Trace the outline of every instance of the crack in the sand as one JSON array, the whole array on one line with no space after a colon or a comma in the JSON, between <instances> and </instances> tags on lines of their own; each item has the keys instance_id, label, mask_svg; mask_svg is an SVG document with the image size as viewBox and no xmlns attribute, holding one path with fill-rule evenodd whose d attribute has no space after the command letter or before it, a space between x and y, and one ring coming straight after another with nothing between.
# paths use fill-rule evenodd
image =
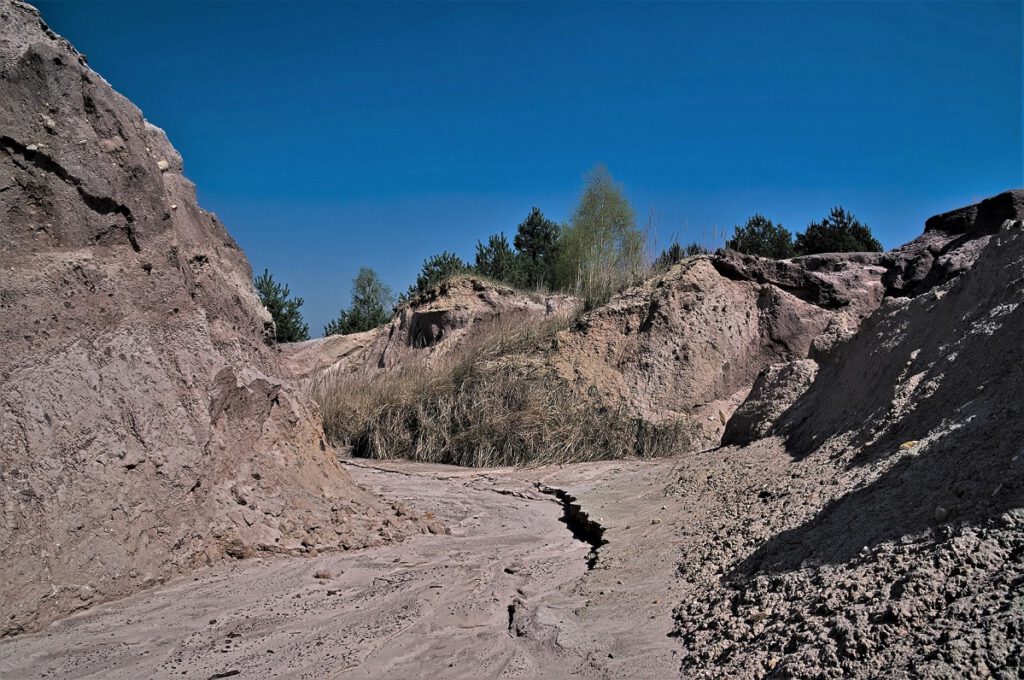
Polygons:
<instances>
[{"instance_id":1,"label":"crack in the sand","mask_svg":"<svg viewBox=\"0 0 1024 680\"><path fill-rule=\"evenodd\" d=\"M603 537L605 529L602 525L590 518L589 514L583 511L576 498L564 490L536 482L535 486L542 493L555 496L563 507L563 515L560 519L568 528L576 540L589 544L591 548L587 560L587 570L593 570L599 558L599 549L609 542Z\"/></svg>"}]
</instances>

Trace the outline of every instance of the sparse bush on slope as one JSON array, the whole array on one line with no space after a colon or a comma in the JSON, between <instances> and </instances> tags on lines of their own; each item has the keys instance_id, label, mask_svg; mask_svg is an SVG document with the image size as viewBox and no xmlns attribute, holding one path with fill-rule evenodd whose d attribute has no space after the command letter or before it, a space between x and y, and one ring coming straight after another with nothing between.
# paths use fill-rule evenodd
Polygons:
<instances>
[{"instance_id":1,"label":"sparse bush on slope","mask_svg":"<svg viewBox=\"0 0 1024 680\"><path fill-rule=\"evenodd\" d=\"M678 241L674 241L668 248L662 250L660 254L656 257L651 266L652 275L656 275L662 273L672 266L681 262L687 258L710 254L710 250L696 242L692 242L684 247Z\"/></svg>"},{"instance_id":2,"label":"sparse bush on slope","mask_svg":"<svg viewBox=\"0 0 1024 680\"><path fill-rule=\"evenodd\" d=\"M528 321L516 315L498 319L451 355L431 363L417 362L392 372L324 375L311 388L323 411L325 429L334 443L352 446L355 455L376 458L400 458L477 467L572 462L632 456L650 457L676 452L688 442L691 429L688 423L657 426L597 405L574 386L554 376L550 368L525 356L531 350L543 351L571 321L567 316Z\"/></svg>"}]
</instances>

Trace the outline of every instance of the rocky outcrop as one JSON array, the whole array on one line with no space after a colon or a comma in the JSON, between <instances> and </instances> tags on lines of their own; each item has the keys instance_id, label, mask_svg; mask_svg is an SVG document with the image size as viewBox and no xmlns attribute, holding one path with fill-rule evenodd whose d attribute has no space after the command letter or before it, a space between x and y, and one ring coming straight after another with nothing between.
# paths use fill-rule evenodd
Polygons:
<instances>
[{"instance_id":1,"label":"rocky outcrop","mask_svg":"<svg viewBox=\"0 0 1024 680\"><path fill-rule=\"evenodd\" d=\"M554 362L564 380L594 387L601 402L623 406L639 418L656 423L691 418L704 430L696 445L717 445L729 416L748 391L761 370L769 365L808 358L812 353L825 351L878 305L884 291L880 280L885 271L876 254L847 254L816 256L778 262L727 251L721 254L688 259L665 274L616 296L609 304L582 317L577 327L560 335Z\"/></svg>"},{"instance_id":2,"label":"rocky outcrop","mask_svg":"<svg viewBox=\"0 0 1024 680\"><path fill-rule=\"evenodd\" d=\"M876 279L875 275L883 271L885 255L881 253L831 253L810 255L787 260L773 260L745 254L728 249L715 254L710 260L717 272L730 279L771 285L804 301L825 309L849 311L859 319L874 310L878 303Z\"/></svg>"},{"instance_id":3,"label":"rocky outcrop","mask_svg":"<svg viewBox=\"0 0 1024 680\"><path fill-rule=\"evenodd\" d=\"M418 296L398 310L393 319L383 327L362 333L342 336L334 336L281 346L285 364L291 376L304 380L330 372L387 369L415 361L430 361L457 350L464 339L473 336L475 331L498 319L521 318L541 319L553 315L574 313L579 301L570 296L554 294L531 294L473 276L467 275L455 277Z\"/></svg>"},{"instance_id":4,"label":"rocky outcrop","mask_svg":"<svg viewBox=\"0 0 1024 680\"><path fill-rule=\"evenodd\" d=\"M1024 190L1011 190L972 205L935 216L927 220L924 233L918 238L886 255L884 262L888 269L884 280L887 296L913 297L951 280L971 267L989 240L1007 220L1015 220L1024 210Z\"/></svg>"},{"instance_id":5,"label":"rocky outcrop","mask_svg":"<svg viewBox=\"0 0 1024 680\"><path fill-rule=\"evenodd\" d=\"M438 287L422 295L400 310L389 326L385 327L368 353L367 364L382 368L390 368L415 356L438 356L457 347L460 339L472 333L474 327L501 316L514 317L518 316L540 318L559 313L572 313L578 304L576 300L564 295L527 295L508 287L471 277L458 277L445 282Z\"/></svg>"},{"instance_id":6,"label":"rocky outcrop","mask_svg":"<svg viewBox=\"0 0 1024 680\"><path fill-rule=\"evenodd\" d=\"M1024 191L1008 191L977 204L929 218L922 236L898 249L887 253L858 255L886 268L881 278L886 291L880 310L861 326L859 344L864 345L864 334L872 334L874 325L885 311L900 310L909 298L936 291L935 295L943 296L942 287L974 268L992 239L1019 219L1024 212ZM800 422L813 422L820 427L820 413L816 407L799 417L786 411L810 385L816 371L802 364L770 367L758 377L755 388L727 425L722 444L744 444L769 434L786 434ZM810 357L831 365L838 365L849 350L842 345L854 339L858 326L854 324L838 325L817 339ZM761 279L790 285L802 283L803 279L791 272L791 261L773 262L753 258L760 268L753 271ZM869 371L888 364L877 357L873 366L858 366L848 376L851 385L863 386L865 382L857 371ZM802 290L811 290L815 299L829 299L820 292L820 286L802 284ZM748 271L743 266L730 263L726 266L728 271ZM843 350L837 357L828 357L832 349ZM885 337L877 336L879 343L890 342ZM885 408L883 404L876 404L872 410ZM879 392L869 389L868 394L877 396ZM853 422L851 428L859 427L861 422ZM836 255L815 256L831 259Z\"/></svg>"},{"instance_id":7,"label":"rocky outcrop","mask_svg":"<svg viewBox=\"0 0 1024 680\"><path fill-rule=\"evenodd\" d=\"M930 266L911 288L893 290L852 336L824 359L809 386L783 411L768 399L784 370L768 370L734 419L756 423L749 435L772 435L745 447L714 450L716 460L741 459L754 473L730 489L738 515L704 531L718 539L686 566L685 578L692 585L677 612L677 634L684 646L682 673L689 677L1014 677L1020 675L1024 618L1021 595L1024 497L1024 423L1020 394L1024 370L1019 354L1024 318L1024 193L1015 191L930 220L920 243L951 238L936 257L920 255ZM728 432L742 434L744 422L730 422ZM943 268L940 258L961 263L954 269Z\"/></svg>"},{"instance_id":8,"label":"rocky outcrop","mask_svg":"<svg viewBox=\"0 0 1024 680\"><path fill-rule=\"evenodd\" d=\"M182 160L160 129L145 121L138 109L112 89L69 44L49 30L32 7L10 0L0 0L0 397L0 536L4 565L0 588L0 635L35 629L55 618L220 559L264 552L304 553L376 542L418 529L353 484L324 441L316 406L272 376L280 373L276 356L262 341L271 320L255 295L246 258L217 218L196 205L194 186L182 175Z\"/></svg>"}]
</instances>

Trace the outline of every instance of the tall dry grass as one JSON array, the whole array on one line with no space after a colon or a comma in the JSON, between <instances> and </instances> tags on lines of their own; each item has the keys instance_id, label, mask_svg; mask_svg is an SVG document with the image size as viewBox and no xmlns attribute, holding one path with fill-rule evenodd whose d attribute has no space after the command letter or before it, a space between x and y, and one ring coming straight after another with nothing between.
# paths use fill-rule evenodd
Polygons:
<instances>
[{"instance_id":1,"label":"tall dry grass","mask_svg":"<svg viewBox=\"0 0 1024 680\"><path fill-rule=\"evenodd\" d=\"M647 457L672 453L688 442L692 429L688 424L655 426L616 410L597 405L580 390L558 377L538 358L551 349L559 331L568 328L572 320L568 315L539 320L507 315L478 328L457 347L429 362L418 361L394 370L320 376L312 385L312 394L322 408L326 433L335 444L352 447L354 455L373 458L401 458L474 467L538 465L637 456Z\"/></svg>"}]
</instances>

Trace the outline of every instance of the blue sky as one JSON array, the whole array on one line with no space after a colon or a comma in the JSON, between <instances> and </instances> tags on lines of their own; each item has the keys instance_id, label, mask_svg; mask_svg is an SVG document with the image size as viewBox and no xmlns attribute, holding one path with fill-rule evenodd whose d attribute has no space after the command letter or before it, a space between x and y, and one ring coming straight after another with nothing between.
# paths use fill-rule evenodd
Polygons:
<instances>
[{"instance_id":1,"label":"blue sky","mask_svg":"<svg viewBox=\"0 0 1024 680\"><path fill-rule=\"evenodd\" d=\"M397 292L410 285L424 257L448 248L471 259L476 241L501 230L511 234L533 204L560 222L570 215L585 172L599 162L608 166L644 220L653 215L658 240L706 240L759 211L797 232L839 202L869 224L887 248L916 237L928 216L1024 184L1022 141L1022 3L738 2L672 3L514 3L38 2L45 20L87 55L91 65L165 131L182 154L203 206L218 213L259 271L267 267L307 301L303 309L314 336L349 298L351 280L360 266L373 266Z\"/></svg>"}]
</instances>

